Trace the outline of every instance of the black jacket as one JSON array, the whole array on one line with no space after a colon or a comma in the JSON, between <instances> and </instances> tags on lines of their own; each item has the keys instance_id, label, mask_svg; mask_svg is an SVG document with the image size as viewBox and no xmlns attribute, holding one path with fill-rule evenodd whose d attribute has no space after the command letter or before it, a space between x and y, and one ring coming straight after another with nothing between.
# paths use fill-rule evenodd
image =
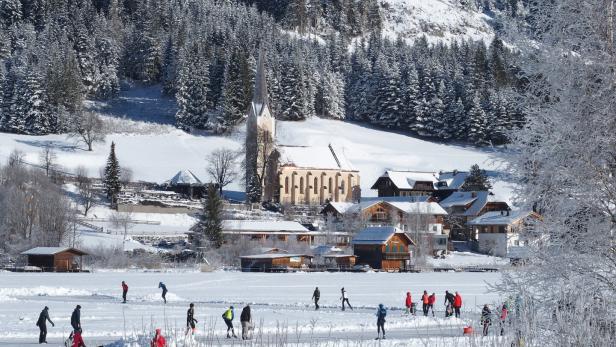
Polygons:
<instances>
[{"instance_id":1,"label":"black jacket","mask_svg":"<svg viewBox=\"0 0 616 347\"><path fill-rule=\"evenodd\" d=\"M80 310L76 308L73 312L71 316L71 326L81 328L80 319Z\"/></svg>"},{"instance_id":2,"label":"black jacket","mask_svg":"<svg viewBox=\"0 0 616 347\"><path fill-rule=\"evenodd\" d=\"M320 291L317 289L316 288L313 294L313 298L315 299L319 299L320 297Z\"/></svg>"},{"instance_id":3,"label":"black jacket","mask_svg":"<svg viewBox=\"0 0 616 347\"><path fill-rule=\"evenodd\" d=\"M50 319L48 312L48 310L44 309L40 314L36 324L38 326L44 327L46 325L46 321L49 321L52 325L54 324Z\"/></svg>"},{"instance_id":4,"label":"black jacket","mask_svg":"<svg viewBox=\"0 0 616 347\"><path fill-rule=\"evenodd\" d=\"M193 308L189 308L187 312L187 324L189 325L193 323L197 323L199 322L195 319L194 318L194 310Z\"/></svg>"},{"instance_id":5,"label":"black jacket","mask_svg":"<svg viewBox=\"0 0 616 347\"><path fill-rule=\"evenodd\" d=\"M446 305L448 301L453 307L455 296L451 293L447 293L445 297L445 303Z\"/></svg>"},{"instance_id":6,"label":"black jacket","mask_svg":"<svg viewBox=\"0 0 616 347\"><path fill-rule=\"evenodd\" d=\"M240 321L243 322L247 322L251 321L251 313L249 305L243 308L243 309L240 316Z\"/></svg>"}]
</instances>

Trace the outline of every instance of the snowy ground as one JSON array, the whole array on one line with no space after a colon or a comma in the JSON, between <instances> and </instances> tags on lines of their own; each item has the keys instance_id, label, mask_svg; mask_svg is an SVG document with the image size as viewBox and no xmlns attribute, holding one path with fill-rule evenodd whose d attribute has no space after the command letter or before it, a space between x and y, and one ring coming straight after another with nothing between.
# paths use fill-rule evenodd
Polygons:
<instances>
[{"instance_id":1,"label":"snowy ground","mask_svg":"<svg viewBox=\"0 0 616 347\"><path fill-rule=\"evenodd\" d=\"M92 274L12 273L0 273L0 346L21 345L36 342L38 332L35 323L41 309L47 304L56 327L49 327L48 339L51 345L57 345L69 333L71 312L78 303L82 306L82 324L87 345L96 345L110 343L123 337L149 332L158 326L169 333L184 328L187 303L195 302L198 325L197 341L201 341L207 338L222 339L217 345L225 342L223 324L220 316L227 305L235 305L237 317L245 303L250 303L253 310L253 320L259 327L259 336L272 339L286 327L289 341L309 342L313 339L328 341L347 339L367 342L375 337L375 308L380 302L390 308L387 321L388 335L392 341L419 342L437 338L446 345L459 345L453 337L460 337L464 325L475 325L481 306L485 303L499 303L503 300L495 293L488 293L487 284L498 282L500 275L493 273L313 273L267 274L228 272L97 272ZM410 291L416 302L424 289L437 294L436 317L404 316L402 308L406 291ZM462 319L445 319L442 305L444 290L459 290L464 300ZM354 310L340 311L338 299L342 285L346 288ZM320 287L322 309L315 312L311 305L311 296L315 285ZM129 285L129 304L120 304L120 283L124 279ZM168 304L163 305L157 285L162 280L168 287Z\"/></svg>"}]
</instances>

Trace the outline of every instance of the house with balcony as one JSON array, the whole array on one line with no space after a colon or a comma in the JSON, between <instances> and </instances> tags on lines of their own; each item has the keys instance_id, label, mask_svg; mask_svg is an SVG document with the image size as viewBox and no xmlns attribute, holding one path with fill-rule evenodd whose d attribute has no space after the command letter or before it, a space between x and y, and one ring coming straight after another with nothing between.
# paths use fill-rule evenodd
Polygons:
<instances>
[{"instance_id":1,"label":"house with balcony","mask_svg":"<svg viewBox=\"0 0 616 347\"><path fill-rule=\"evenodd\" d=\"M508 203L497 199L494 194L488 191L459 191L454 193L439 202L440 206L446 210L448 214L446 220L445 227L450 230L453 239L467 240L471 239L470 228L468 222L488 212L495 211L506 211L510 209Z\"/></svg>"},{"instance_id":2,"label":"house with balcony","mask_svg":"<svg viewBox=\"0 0 616 347\"><path fill-rule=\"evenodd\" d=\"M362 230L353 238L352 242L354 255L357 257L356 264L366 264L375 269L390 270L399 270L408 268L410 266L411 252L414 242L404 231L392 226L385 226L381 227L368 227Z\"/></svg>"},{"instance_id":3,"label":"house with balcony","mask_svg":"<svg viewBox=\"0 0 616 347\"><path fill-rule=\"evenodd\" d=\"M442 199L461 189L469 172L455 170L446 172L414 171L407 171L387 170L376 181L371 188L378 191L378 197L429 196Z\"/></svg>"}]
</instances>

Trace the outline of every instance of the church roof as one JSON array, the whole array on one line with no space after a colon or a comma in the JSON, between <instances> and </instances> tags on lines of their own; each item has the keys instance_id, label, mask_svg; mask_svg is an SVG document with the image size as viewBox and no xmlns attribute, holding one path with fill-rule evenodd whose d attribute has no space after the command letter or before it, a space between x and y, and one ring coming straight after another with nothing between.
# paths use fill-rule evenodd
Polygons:
<instances>
[{"instance_id":1,"label":"church roof","mask_svg":"<svg viewBox=\"0 0 616 347\"><path fill-rule=\"evenodd\" d=\"M280 164L283 166L294 166L299 168L356 171L356 170L344 155L343 151L335 148L331 145L327 146L278 146L277 149L280 154Z\"/></svg>"},{"instance_id":2,"label":"church roof","mask_svg":"<svg viewBox=\"0 0 616 347\"><path fill-rule=\"evenodd\" d=\"M269 100L268 95L266 75L265 64L264 60L265 60L264 50L261 48L259 53L259 57L255 79L255 83L253 95L252 106L256 115L260 115L262 111L268 104Z\"/></svg>"},{"instance_id":3,"label":"church roof","mask_svg":"<svg viewBox=\"0 0 616 347\"><path fill-rule=\"evenodd\" d=\"M181 171L180 171L168 181L166 183L173 185L183 184L192 185L199 185L203 183L189 170L183 170Z\"/></svg>"}]
</instances>

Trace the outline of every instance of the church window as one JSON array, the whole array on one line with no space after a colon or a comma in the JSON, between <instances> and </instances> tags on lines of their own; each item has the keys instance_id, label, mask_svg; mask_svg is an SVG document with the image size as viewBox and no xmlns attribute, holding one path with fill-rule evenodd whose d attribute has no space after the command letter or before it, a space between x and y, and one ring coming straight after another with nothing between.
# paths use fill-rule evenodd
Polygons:
<instances>
[{"instance_id":1,"label":"church window","mask_svg":"<svg viewBox=\"0 0 616 347\"><path fill-rule=\"evenodd\" d=\"M328 190L331 195L332 192L333 180L330 176L328 184Z\"/></svg>"},{"instance_id":2,"label":"church window","mask_svg":"<svg viewBox=\"0 0 616 347\"><path fill-rule=\"evenodd\" d=\"M304 179L302 176L300 179L300 194L303 194L304 192Z\"/></svg>"},{"instance_id":3,"label":"church window","mask_svg":"<svg viewBox=\"0 0 616 347\"><path fill-rule=\"evenodd\" d=\"M342 180L340 186L341 193L344 194L345 192L345 184L344 180Z\"/></svg>"},{"instance_id":4,"label":"church window","mask_svg":"<svg viewBox=\"0 0 616 347\"><path fill-rule=\"evenodd\" d=\"M288 194L289 192L289 177L285 177L285 194Z\"/></svg>"},{"instance_id":5,"label":"church window","mask_svg":"<svg viewBox=\"0 0 616 347\"><path fill-rule=\"evenodd\" d=\"M314 180L313 188L313 192L314 194L318 194L318 178L315 177Z\"/></svg>"}]
</instances>

